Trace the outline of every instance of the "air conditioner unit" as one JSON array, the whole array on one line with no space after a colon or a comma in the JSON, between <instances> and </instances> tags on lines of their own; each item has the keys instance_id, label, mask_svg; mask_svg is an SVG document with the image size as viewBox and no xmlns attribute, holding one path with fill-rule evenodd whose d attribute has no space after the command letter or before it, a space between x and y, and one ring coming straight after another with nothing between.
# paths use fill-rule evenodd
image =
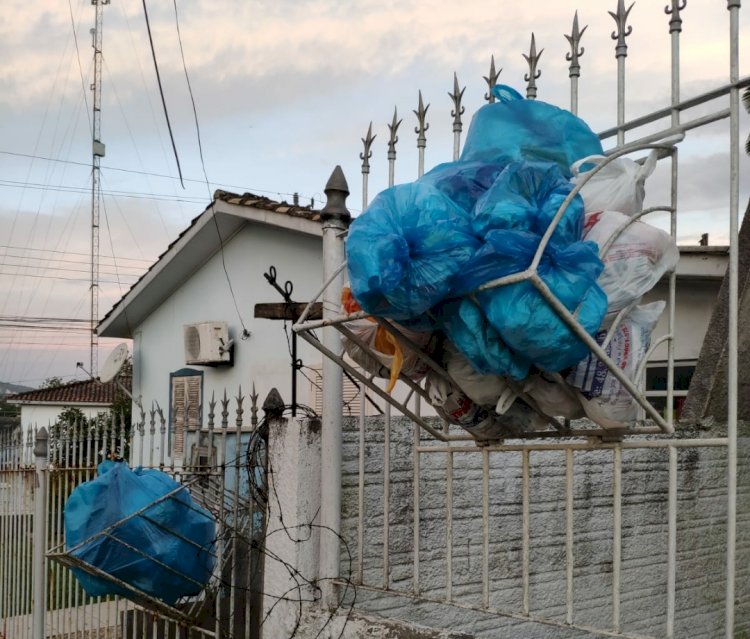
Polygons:
<instances>
[{"instance_id":1,"label":"air conditioner unit","mask_svg":"<svg viewBox=\"0 0 750 639\"><path fill-rule=\"evenodd\" d=\"M185 360L186 364L214 366L223 364L232 365L232 340L229 339L227 322L207 321L183 326L184 336Z\"/></svg>"}]
</instances>

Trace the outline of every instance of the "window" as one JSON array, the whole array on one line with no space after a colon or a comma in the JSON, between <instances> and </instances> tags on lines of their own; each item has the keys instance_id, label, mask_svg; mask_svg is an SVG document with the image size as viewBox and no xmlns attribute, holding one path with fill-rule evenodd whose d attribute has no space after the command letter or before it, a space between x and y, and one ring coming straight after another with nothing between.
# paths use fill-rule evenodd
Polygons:
<instances>
[{"instance_id":1,"label":"window","mask_svg":"<svg viewBox=\"0 0 750 639\"><path fill-rule=\"evenodd\" d=\"M647 364L646 377L645 395L655 408L666 418L667 414L668 367L666 362L656 362ZM696 363L695 361L676 361L674 365L673 396L673 407L675 421L679 419L685 402Z\"/></svg>"},{"instance_id":2,"label":"window","mask_svg":"<svg viewBox=\"0 0 750 639\"><path fill-rule=\"evenodd\" d=\"M202 392L203 372L191 369L182 369L170 374L170 433L169 440L170 454L179 459L183 458L185 451L185 435L187 431L199 430L202 422Z\"/></svg>"},{"instance_id":3,"label":"window","mask_svg":"<svg viewBox=\"0 0 750 639\"><path fill-rule=\"evenodd\" d=\"M359 389L359 383L354 378L350 379L345 373L343 379L343 398L342 407L344 416L358 416L360 412L360 407L361 395ZM322 369L317 367L307 369L307 380L310 384L311 406L318 415L322 415L323 393L322 389L323 385Z\"/></svg>"}]
</instances>

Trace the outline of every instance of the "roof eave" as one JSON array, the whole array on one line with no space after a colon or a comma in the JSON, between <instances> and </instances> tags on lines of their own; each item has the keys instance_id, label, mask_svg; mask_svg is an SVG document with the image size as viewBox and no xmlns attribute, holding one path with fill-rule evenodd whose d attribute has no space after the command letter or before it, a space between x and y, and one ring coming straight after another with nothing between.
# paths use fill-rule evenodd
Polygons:
<instances>
[{"instance_id":1,"label":"roof eave","mask_svg":"<svg viewBox=\"0 0 750 639\"><path fill-rule=\"evenodd\" d=\"M301 217L280 214L276 212L230 203L217 199L193 223L101 321L97 328L97 334L102 337L115 337L132 339L134 330L146 317L187 280L247 223L258 223L316 237L323 237L320 223Z\"/></svg>"}]
</instances>

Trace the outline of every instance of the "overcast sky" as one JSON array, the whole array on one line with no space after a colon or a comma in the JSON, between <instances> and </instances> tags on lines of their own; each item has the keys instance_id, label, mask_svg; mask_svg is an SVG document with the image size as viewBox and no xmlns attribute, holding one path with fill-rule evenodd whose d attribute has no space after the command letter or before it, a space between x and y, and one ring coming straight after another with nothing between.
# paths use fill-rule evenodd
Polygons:
<instances>
[{"instance_id":1,"label":"overcast sky","mask_svg":"<svg viewBox=\"0 0 750 639\"><path fill-rule=\"evenodd\" d=\"M530 37L533 30L541 55L538 99L568 107L567 40L575 9L584 27L579 113L597 131L616 124L616 63L611 35L616 25L606 11L616 9L616 0L539 0L525 3L507 0L349 0L251 0L243 2L177 0L185 60L196 103L208 184L204 180L191 104L182 63L172 1L148 2L155 48L186 188L181 188L159 97L141 0L114 0L104 8L101 132L106 148L102 171L100 318L206 205L216 188L289 200L296 191L305 203L322 201L324 184L336 163L344 168L352 193L348 203L355 214L361 209L360 141L372 120L374 134L370 196L385 187L387 178L386 143L394 105L403 121L399 130L397 182L416 178L416 107L419 88L428 104L426 168L450 159L452 141L450 92L455 71L465 92L465 131L472 113L482 105L491 54L502 71L499 81L523 91ZM5 0L0 22L0 380L34 386L54 375L74 380L77 361L89 362L86 331L23 331L9 326L16 319L60 318L86 320L89 315L91 113L93 53L90 32L96 11L89 0L29 2ZM712 244L727 238L728 126L723 122L689 134L680 151L681 163L678 235L681 242L696 244L701 232L710 232ZM665 0L638 0L629 17L626 118L633 118L670 103L669 18L664 12ZM690 0L683 16L681 94L685 99L728 81L728 14L725 1ZM668 167L660 165L649 186L648 204L666 203ZM684 115L686 120L727 105L717 102ZM747 9L741 20L741 52L750 26ZM100 362L117 342L102 339ZM745 201L749 191L745 180L740 197ZM750 126L743 113L743 139Z\"/></svg>"}]
</instances>

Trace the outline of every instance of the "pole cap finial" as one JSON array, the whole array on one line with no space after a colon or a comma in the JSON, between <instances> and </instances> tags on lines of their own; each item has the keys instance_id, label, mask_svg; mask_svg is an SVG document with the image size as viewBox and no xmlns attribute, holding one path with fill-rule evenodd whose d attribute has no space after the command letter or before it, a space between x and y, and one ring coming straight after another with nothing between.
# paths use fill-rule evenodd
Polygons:
<instances>
[{"instance_id":1,"label":"pole cap finial","mask_svg":"<svg viewBox=\"0 0 750 639\"><path fill-rule=\"evenodd\" d=\"M49 435L46 428L44 427L38 430L35 436L35 443L33 452L35 457L41 457L46 458L48 453L48 445Z\"/></svg>"},{"instance_id":2,"label":"pole cap finial","mask_svg":"<svg viewBox=\"0 0 750 639\"><path fill-rule=\"evenodd\" d=\"M333 171L325 187L324 191L327 198L326 204L321 211L321 216L324 221L334 219L339 220L348 225L351 220L351 215L346 206L346 199L350 193L346 179L341 166L337 165Z\"/></svg>"}]
</instances>

